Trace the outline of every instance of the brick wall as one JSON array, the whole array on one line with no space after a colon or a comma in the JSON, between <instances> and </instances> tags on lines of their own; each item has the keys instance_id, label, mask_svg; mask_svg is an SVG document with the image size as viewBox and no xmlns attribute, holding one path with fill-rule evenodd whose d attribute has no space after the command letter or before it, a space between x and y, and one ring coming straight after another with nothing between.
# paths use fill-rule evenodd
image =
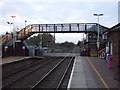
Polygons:
<instances>
[{"instance_id":1,"label":"brick wall","mask_svg":"<svg viewBox=\"0 0 120 90\"><path fill-rule=\"evenodd\" d=\"M15 43L15 47L14 49L12 44L12 46L8 46L7 50L5 52L5 46L2 47L2 57L13 56L28 56L29 54L27 47L25 47L25 50L23 50L23 46L25 46L23 43L24 42L17 42Z\"/></svg>"},{"instance_id":2,"label":"brick wall","mask_svg":"<svg viewBox=\"0 0 120 90\"><path fill-rule=\"evenodd\" d=\"M119 46L120 42L119 44L120 38L119 34L120 36L120 32L118 31L112 31L114 32L110 32L108 35L108 42L111 42L113 46L113 58L115 65L117 65L119 61L120 54L119 53Z\"/></svg>"}]
</instances>

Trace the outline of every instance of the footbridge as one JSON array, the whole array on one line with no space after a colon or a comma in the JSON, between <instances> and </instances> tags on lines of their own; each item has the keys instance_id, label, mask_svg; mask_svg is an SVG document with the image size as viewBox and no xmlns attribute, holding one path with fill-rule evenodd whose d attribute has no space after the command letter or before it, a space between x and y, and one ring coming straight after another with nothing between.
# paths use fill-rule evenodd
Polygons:
<instances>
[{"instance_id":1,"label":"footbridge","mask_svg":"<svg viewBox=\"0 0 120 90\"><path fill-rule=\"evenodd\" d=\"M3 45L9 45L16 40L20 40L23 41L32 35L36 33L97 33L98 28L98 24L96 23L64 23L60 24L33 24L29 25L22 29L18 32L17 31L16 35L9 34L9 33L4 36L0 39L0 43L1 41ZM102 35L106 30L107 32L108 28L99 24L100 35Z\"/></svg>"}]
</instances>

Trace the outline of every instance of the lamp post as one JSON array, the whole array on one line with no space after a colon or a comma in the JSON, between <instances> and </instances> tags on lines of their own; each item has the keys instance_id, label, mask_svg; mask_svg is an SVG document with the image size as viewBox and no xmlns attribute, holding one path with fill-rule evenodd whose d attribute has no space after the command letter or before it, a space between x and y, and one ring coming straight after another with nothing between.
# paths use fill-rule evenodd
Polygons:
<instances>
[{"instance_id":1,"label":"lamp post","mask_svg":"<svg viewBox=\"0 0 120 90\"><path fill-rule=\"evenodd\" d=\"M40 38L41 40L41 49L42 47L42 41L43 37L41 36L43 35L42 33Z\"/></svg>"},{"instance_id":2,"label":"lamp post","mask_svg":"<svg viewBox=\"0 0 120 90\"><path fill-rule=\"evenodd\" d=\"M100 38L99 40L99 16L103 16L103 14L93 14L93 15L98 17L98 34L97 38L98 36L97 41L97 47L99 51Z\"/></svg>"},{"instance_id":3,"label":"lamp post","mask_svg":"<svg viewBox=\"0 0 120 90\"><path fill-rule=\"evenodd\" d=\"M11 16L13 20L13 33L12 37L16 36L15 23L14 18L15 20L16 16ZM14 53L15 51L14 55L15 55L16 51L15 53L16 50L15 49L15 41L13 44Z\"/></svg>"},{"instance_id":4,"label":"lamp post","mask_svg":"<svg viewBox=\"0 0 120 90\"><path fill-rule=\"evenodd\" d=\"M17 17L15 16L10 16L13 18L13 30L14 36L16 33L15 26L15 22L14 19Z\"/></svg>"},{"instance_id":5,"label":"lamp post","mask_svg":"<svg viewBox=\"0 0 120 90\"><path fill-rule=\"evenodd\" d=\"M27 20L25 20L25 28L26 26Z\"/></svg>"},{"instance_id":6,"label":"lamp post","mask_svg":"<svg viewBox=\"0 0 120 90\"><path fill-rule=\"evenodd\" d=\"M12 32L11 29L11 25L14 23L7 22L10 26L10 34Z\"/></svg>"}]
</instances>

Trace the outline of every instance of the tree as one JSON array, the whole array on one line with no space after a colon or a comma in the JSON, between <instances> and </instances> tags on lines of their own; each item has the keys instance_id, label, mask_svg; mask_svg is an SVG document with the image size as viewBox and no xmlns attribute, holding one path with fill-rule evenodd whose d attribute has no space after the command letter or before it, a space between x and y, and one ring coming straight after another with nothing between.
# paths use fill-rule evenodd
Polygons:
<instances>
[{"instance_id":1,"label":"tree","mask_svg":"<svg viewBox=\"0 0 120 90\"><path fill-rule=\"evenodd\" d=\"M54 38L51 34L47 33L43 33L45 34L42 34L42 45L43 47L50 46L51 46L55 43Z\"/></svg>"},{"instance_id":2,"label":"tree","mask_svg":"<svg viewBox=\"0 0 120 90\"><path fill-rule=\"evenodd\" d=\"M39 35L37 36L35 36L31 37L25 41L30 45L36 45L41 41L39 37L41 36Z\"/></svg>"},{"instance_id":3,"label":"tree","mask_svg":"<svg viewBox=\"0 0 120 90\"><path fill-rule=\"evenodd\" d=\"M53 36L51 34L46 33L42 34L39 34L36 36L31 37L25 41L30 45L38 45L41 41L42 39L42 47L50 46L54 44L55 41L54 40Z\"/></svg>"},{"instance_id":4,"label":"tree","mask_svg":"<svg viewBox=\"0 0 120 90\"><path fill-rule=\"evenodd\" d=\"M61 43L61 45L69 48L70 47L76 46L75 45L75 44L71 42L66 41L63 43Z\"/></svg>"}]
</instances>

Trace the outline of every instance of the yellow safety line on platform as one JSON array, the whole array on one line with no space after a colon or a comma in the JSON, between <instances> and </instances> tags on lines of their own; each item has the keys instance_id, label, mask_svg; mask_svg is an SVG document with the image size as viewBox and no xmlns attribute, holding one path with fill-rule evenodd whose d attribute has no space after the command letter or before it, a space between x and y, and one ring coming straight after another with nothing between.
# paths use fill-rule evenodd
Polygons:
<instances>
[{"instance_id":1,"label":"yellow safety line on platform","mask_svg":"<svg viewBox=\"0 0 120 90\"><path fill-rule=\"evenodd\" d=\"M104 80L98 72L88 57L86 57L92 67L99 77L106 88L109 90L109 88L107 84L106 84Z\"/></svg>"}]
</instances>

